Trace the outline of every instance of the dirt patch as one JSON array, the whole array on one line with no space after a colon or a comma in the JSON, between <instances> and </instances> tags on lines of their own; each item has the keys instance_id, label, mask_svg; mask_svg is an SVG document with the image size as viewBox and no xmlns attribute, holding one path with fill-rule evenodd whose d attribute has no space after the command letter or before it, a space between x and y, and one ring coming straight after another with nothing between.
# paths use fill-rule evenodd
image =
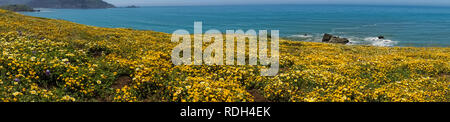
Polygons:
<instances>
[{"instance_id":1,"label":"dirt patch","mask_svg":"<svg viewBox=\"0 0 450 122\"><path fill-rule=\"evenodd\" d=\"M255 102L271 102L266 99L266 97L265 99L263 95L258 92L258 90L254 89L250 90L247 91L252 95Z\"/></svg>"},{"instance_id":2,"label":"dirt patch","mask_svg":"<svg viewBox=\"0 0 450 122\"><path fill-rule=\"evenodd\" d=\"M126 85L127 85L131 84L132 80L132 78L128 76L120 76L115 82L112 86L112 88L117 89L122 88Z\"/></svg>"},{"instance_id":3,"label":"dirt patch","mask_svg":"<svg viewBox=\"0 0 450 122\"><path fill-rule=\"evenodd\" d=\"M112 102L113 100L113 96L111 95L106 95L106 97L105 98L101 97L98 97L94 100L92 101L97 102Z\"/></svg>"},{"instance_id":4,"label":"dirt patch","mask_svg":"<svg viewBox=\"0 0 450 122\"><path fill-rule=\"evenodd\" d=\"M109 55L111 52L108 48L104 47L92 47L94 48L89 48L88 50L88 54L95 58L101 57L101 56L105 55Z\"/></svg>"},{"instance_id":5,"label":"dirt patch","mask_svg":"<svg viewBox=\"0 0 450 122\"><path fill-rule=\"evenodd\" d=\"M445 81L450 82L450 74L444 74L440 76L445 80Z\"/></svg>"},{"instance_id":6,"label":"dirt patch","mask_svg":"<svg viewBox=\"0 0 450 122\"><path fill-rule=\"evenodd\" d=\"M154 96L149 96L145 99L141 102L160 102L161 97L156 96L158 95L152 95Z\"/></svg>"},{"instance_id":7,"label":"dirt patch","mask_svg":"<svg viewBox=\"0 0 450 122\"><path fill-rule=\"evenodd\" d=\"M94 52L90 55L92 55L92 57L97 58L102 56L102 52L96 51L98 52Z\"/></svg>"}]
</instances>

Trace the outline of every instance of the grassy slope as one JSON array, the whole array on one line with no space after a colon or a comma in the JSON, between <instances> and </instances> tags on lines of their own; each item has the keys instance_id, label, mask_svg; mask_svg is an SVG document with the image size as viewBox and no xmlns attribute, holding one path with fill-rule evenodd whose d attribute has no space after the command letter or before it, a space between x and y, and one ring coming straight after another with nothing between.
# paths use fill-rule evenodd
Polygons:
<instances>
[{"instance_id":1,"label":"grassy slope","mask_svg":"<svg viewBox=\"0 0 450 122\"><path fill-rule=\"evenodd\" d=\"M177 44L170 42L170 35L165 33L127 29L93 27L59 20L31 17L7 11L0 10L0 35L1 39L0 76L0 100L5 101L195 101L255 101L254 96L262 96L264 101L449 101L448 89L450 84L448 77L450 73L450 48L414 48L359 46L351 46L306 42L281 41L280 74L275 77L259 77L259 66L173 66L170 60L171 49Z\"/></svg>"}]
</instances>

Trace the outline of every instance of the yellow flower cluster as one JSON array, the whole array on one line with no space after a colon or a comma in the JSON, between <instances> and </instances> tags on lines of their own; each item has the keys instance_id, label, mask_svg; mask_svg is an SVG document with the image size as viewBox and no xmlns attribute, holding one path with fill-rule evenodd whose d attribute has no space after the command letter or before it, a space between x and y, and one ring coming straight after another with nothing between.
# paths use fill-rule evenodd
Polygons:
<instances>
[{"instance_id":1,"label":"yellow flower cluster","mask_svg":"<svg viewBox=\"0 0 450 122\"><path fill-rule=\"evenodd\" d=\"M383 47L342 45L308 42L280 41L280 71L278 75L273 77L262 77L259 72L262 66L208 66L204 65L196 66L174 66L171 61L171 51L176 44L170 42L170 34L150 31L143 31L121 28L102 28L82 25L60 20L31 17L8 11L0 10L0 100L6 102L16 102L29 101L42 102L57 101L66 102L89 101L142 102L251 102L256 100L255 96L264 96L265 101L282 102L418 102L450 102L449 88L450 84L450 48Z\"/></svg>"},{"instance_id":2,"label":"yellow flower cluster","mask_svg":"<svg viewBox=\"0 0 450 122\"><path fill-rule=\"evenodd\" d=\"M114 101L117 102L132 102L137 101L136 95L135 97L132 93L133 92L131 88L127 86L124 87L119 89L116 89L116 94L114 98Z\"/></svg>"},{"instance_id":3,"label":"yellow flower cluster","mask_svg":"<svg viewBox=\"0 0 450 122\"><path fill-rule=\"evenodd\" d=\"M231 81L227 81L220 79L216 81L207 79L200 77L188 77L183 81L179 82L175 81L168 83L170 84L168 90L173 93L171 101L192 102L216 102L223 101L227 102L240 101L244 102L253 101L250 94L246 92L245 88L239 85L239 83L235 83Z\"/></svg>"}]
</instances>

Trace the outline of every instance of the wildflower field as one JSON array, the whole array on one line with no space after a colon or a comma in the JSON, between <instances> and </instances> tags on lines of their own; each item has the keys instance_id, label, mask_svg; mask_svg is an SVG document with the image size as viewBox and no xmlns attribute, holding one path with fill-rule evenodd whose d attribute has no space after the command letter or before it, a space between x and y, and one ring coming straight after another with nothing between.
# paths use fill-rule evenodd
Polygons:
<instances>
[{"instance_id":1,"label":"wildflower field","mask_svg":"<svg viewBox=\"0 0 450 122\"><path fill-rule=\"evenodd\" d=\"M273 77L259 76L261 66L174 66L171 61L171 50L178 44L170 42L171 35L166 33L119 28L103 28L83 25L61 20L32 17L0 9L0 101L7 102L450 102L449 90L450 84L450 48L382 47L332 44L280 40L280 70L278 75Z\"/></svg>"}]
</instances>

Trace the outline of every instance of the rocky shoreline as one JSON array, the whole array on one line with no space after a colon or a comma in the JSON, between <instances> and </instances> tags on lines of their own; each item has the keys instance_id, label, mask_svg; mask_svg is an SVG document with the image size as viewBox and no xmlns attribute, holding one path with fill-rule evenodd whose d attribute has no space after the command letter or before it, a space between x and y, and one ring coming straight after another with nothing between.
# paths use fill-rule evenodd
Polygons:
<instances>
[{"instance_id":1,"label":"rocky shoreline","mask_svg":"<svg viewBox=\"0 0 450 122\"><path fill-rule=\"evenodd\" d=\"M327 34L324 34L322 41L323 42L331 43L335 43L346 44L350 42L349 39L345 38L343 38L329 34L325 33Z\"/></svg>"},{"instance_id":2,"label":"rocky shoreline","mask_svg":"<svg viewBox=\"0 0 450 122\"><path fill-rule=\"evenodd\" d=\"M326 43L330 43L345 44L351 43L349 39L347 38L341 38L341 37L326 33L323 35L322 42ZM385 43L386 41L389 42L390 40L389 41L385 40L385 37L381 35L377 37L374 38L377 40L384 40Z\"/></svg>"}]
</instances>

